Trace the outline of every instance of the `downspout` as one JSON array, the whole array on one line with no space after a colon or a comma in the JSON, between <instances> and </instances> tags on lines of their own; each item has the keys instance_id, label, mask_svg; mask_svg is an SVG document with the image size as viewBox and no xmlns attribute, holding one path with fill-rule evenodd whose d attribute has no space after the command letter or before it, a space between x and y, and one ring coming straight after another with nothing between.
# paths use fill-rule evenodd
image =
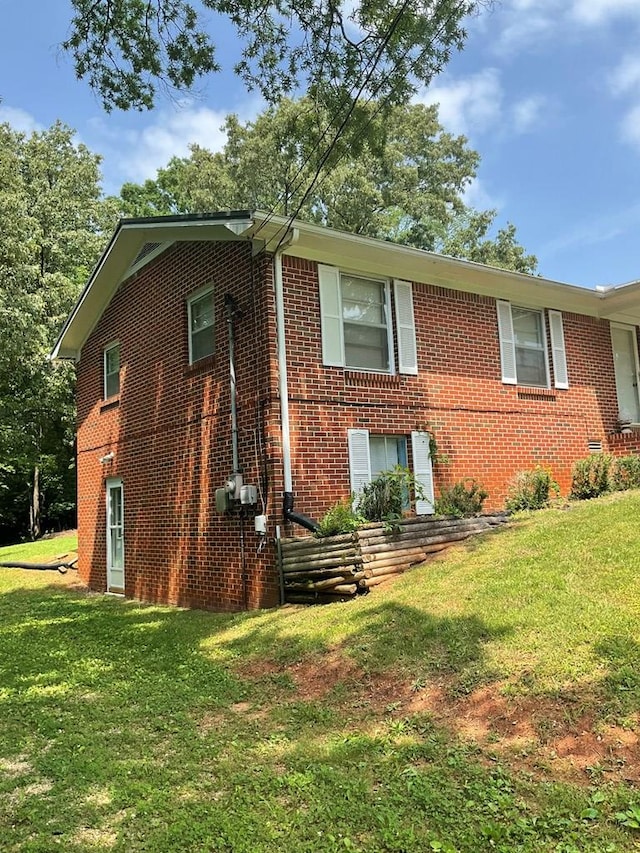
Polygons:
<instances>
[{"instance_id":1,"label":"downspout","mask_svg":"<svg viewBox=\"0 0 640 853\"><path fill-rule=\"evenodd\" d=\"M287 248L297 242L299 234L298 230L294 228L277 248L273 256L278 352L279 386L284 489L283 514L285 519L296 523L313 532L318 529L318 524L306 515L294 511L294 499L292 475L288 387L285 328L285 320L282 263L282 255Z\"/></svg>"},{"instance_id":2,"label":"downspout","mask_svg":"<svg viewBox=\"0 0 640 853\"><path fill-rule=\"evenodd\" d=\"M235 364L235 339L233 322L235 314L239 312L234 299L228 292L224 298L224 302L227 320L228 330L229 364L230 391L232 452L233 475L240 474L239 465L238 438L236 377Z\"/></svg>"},{"instance_id":3,"label":"downspout","mask_svg":"<svg viewBox=\"0 0 640 853\"><path fill-rule=\"evenodd\" d=\"M233 295L226 293L224 299L224 303L227 320L228 330L229 364L230 394L232 448L232 460L233 470L232 479L235 497L241 497L237 493L242 482L239 462L236 377L234 317L241 314ZM244 508L241 506L240 513L241 569L242 575L244 611L248 609L248 577L246 559L244 515Z\"/></svg>"}]
</instances>

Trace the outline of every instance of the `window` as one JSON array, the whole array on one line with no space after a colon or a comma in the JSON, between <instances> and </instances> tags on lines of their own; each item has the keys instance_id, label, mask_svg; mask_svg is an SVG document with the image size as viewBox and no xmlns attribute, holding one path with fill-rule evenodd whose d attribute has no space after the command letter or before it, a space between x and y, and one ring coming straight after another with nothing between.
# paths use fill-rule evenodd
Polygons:
<instances>
[{"instance_id":1,"label":"window","mask_svg":"<svg viewBox=\"0 0 640 853\"><path fill-rule=\"evenodd\" d=\"M320 291L323 361L324 365L337 366L358 370L395 373L390 282L384 280L340 272L337 268L319 265L318 270ZM417 374L417 359L411 282L393 281L393 288L399 373Z\"/></svg>"},{"instance_id":2,"label":"window","mask_svg":"<svg viewBox=\"0 0 640 853\"><path fill-rule=\"evenodd\" d=\"M120 390L120 347L118 343L114 343L104 350L104 397L107 399L118 394Z\"/></svg>"},{"instance_id":3,"label":"window","mask_svg":"<svg viewBox=\"0 0 640 853\"><path fill-rule=\"evenodd\" d=\"M512 316L515 350L517 379L519 384L544 387L548 386L546 343L543 316L541 311L533 310L512 306Z\"/></svg>"},{"instance_id":4,"label":"window","mask_svg":"<svg viewBox=\"0 0 640 853\"><path fill-rule=\"evenodd\" d=\"M189 353L189 360L190 364L213 354L214 350L214 315L213 290L209 289L194 296L188 302Z\"/></svg>"},{"instance_id":5,"label":"window","mask_svg":"<svg viewBox=\"0 0 640 853\"><path fill-rule=\"evenodd\" d=\"M497 305L502 371L502 379L504 383L546 388L550 387L549 372L549 363L545 319L545 312L541 309L536 309L514 306L509 302L498 300ZM548 310L551 342L551 351L555 388L568 388L568 380L562 316L560 312Z\"/></svg>"},{"instance_id":6,"label":"window","mask_svg":"<svg viewBox=\"0 0 640 853\"><path fill-rule=\"evenodd\" d=\"M406 437L377 436L369 435L369 444L371 464L371 479L374 479L381 473L392 469L398 465L407 467L407 442Z\"/></svg>"},{"instance_id":7,"label":"window","mask_svg":"<svg viewBox=\"0 0 640 853\"><path fill-rule=\"evenodd\" d=\"M348 435L351 489L355 496L362 492L364 486L371 481L383 471L388 470L399 464L407 468L407 438L403 436L391 436L371 435L367 429L349 429ZM433 478L429 436L426 432L417 431L411 433L413 472L416 481L422 487L423 498L416 502L416 514L432 514L434 510L434 497Z\"/></svg>"},{"instance_id":8,"label":"window","mask_svg":"<svg viewBox=\"0 0 640 853\"><path fill-rule=\"evenodd\" d=\"M364 279L352 276L340 275L340 289L344 335L345 367L390 372L389 350L388 305L388 288L385 282Z\"/></svg>"}]
</instances>

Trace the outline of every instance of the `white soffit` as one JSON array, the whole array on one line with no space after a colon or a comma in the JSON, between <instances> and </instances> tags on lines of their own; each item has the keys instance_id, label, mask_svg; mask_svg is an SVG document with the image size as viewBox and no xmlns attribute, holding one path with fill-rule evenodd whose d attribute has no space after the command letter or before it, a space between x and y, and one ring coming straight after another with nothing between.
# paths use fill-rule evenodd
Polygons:
<instances>
[{"instance_id":1,"label":"white soffit","mask_svg":"<svg viewBox=\"0 0 640 853\"><path fill-rule=\"evenodd\" d=\"M285 217L243 211L197 216L169 217L146 220L124 220L117 229L66 323L51 354L51 358L77 358L82 346L122 281L133 274L175 242L190 241L253 241L254 248L266 246L267 251L274 251L282 246L283 253L355 272L400 279L516 302L526 306L550 308L632 324L640 325L640 281L613 288L593 290L451 258L409 247L296 221L292 223ZM287 233L294 228L297 235L290 245L285 247ZM155 244L146 254L142 251L147 244Z\"/></svg>"},{"instance_id":2,"label":"white soffit","mask_svg":"<svg viewBox=\"0 0 640 853\"><path fill-rule=\"evenodd\" d=\"M118 227L65 324L50 356L53 359L77 359L84 343L106 308L122 281L137 271L172 244L179 241L247 241L246 231L253 225L253 219L245 216L234 219L223 217L213 218L169 218L152 221L142 220L123 221ZM150 253L141 258L141 251L145 245L154 243L157 247Z\"/></svg>"}]
</instances>

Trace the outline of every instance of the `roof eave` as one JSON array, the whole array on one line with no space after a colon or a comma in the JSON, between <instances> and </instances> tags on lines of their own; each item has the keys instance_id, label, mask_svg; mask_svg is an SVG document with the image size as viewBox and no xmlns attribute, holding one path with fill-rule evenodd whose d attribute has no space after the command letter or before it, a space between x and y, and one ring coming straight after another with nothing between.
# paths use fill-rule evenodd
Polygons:
<instances>
[{"instance_id":1,"label":"roof eave","mask_svg":"<svg viewBox=\"0 0 640 853\"><path fill-rule=\"evenodd\" d=\"M547 307L599 317L601 305L600 294L582 287L450 257L402 245L299 222L294 222L299 234L297 241L284 253L320 262L324 262L347 270L392 278L404 279L480 295L519 301L530 307ZM269 249L287 222L283 217L270 216L253 230L262 234Z\"/></svg>"},{"instance_id":2,"label":"roof eave","mask_svg":"<svg viewBox=\"0 0 640 853\"><path fill-rule=\"evenodd\" d=\"M162 242L167 246L178 240L204 240L225 239L230 241L246 239L243 235L253 226L254 221L249 211L225 211L220 214L130 219L121 220L63 327L50 354L51 360L78 359L82 346L121 283L129 275L131 267L144 244L158 239L161 231Z\"/></svg>"}]
</instances>

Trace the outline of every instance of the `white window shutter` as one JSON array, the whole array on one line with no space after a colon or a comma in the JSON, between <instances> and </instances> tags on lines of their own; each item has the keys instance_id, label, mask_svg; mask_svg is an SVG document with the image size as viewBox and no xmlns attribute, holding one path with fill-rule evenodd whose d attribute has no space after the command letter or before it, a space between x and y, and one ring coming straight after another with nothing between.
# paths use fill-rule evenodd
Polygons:
<instances>
[{"instance_id":1,"label":"white window shutter","mask_svg":"<svg viewBox=\"0 0 640 853\"><path fill-rule=\"evenodd\" d=\"M343 323L340 290L340 277L338 268L318 264L319 289L320 299L323 364L330 366L344 366Z\"/></svg>"},{"instance_id":2,"label":"white window shutter","mask_svg":"<svg viewBox=\"0 0 640 853\"><path fill-rule=\"evenodd\" d=\"M421 486L423 493L423 499L416 500L416 515L434 514L434 488L432 462L430 452L430 437L429 433L422 431L411 432L413 463L413 472L417 483Z\"/></svg>"},{"instance_id":3,"label":"white window shutter","mask_svg":"<svg viewBox=\"0 0 640 853\"><path fill-rule=\"evenodd\" d=\"M362 493L363 487L371 481L371 472L369 438L369 431L365 429L348 429L348 442L351 488L353 494L358 495Z\"/></svg>"},{"instance_id":4,"label":"white window shutter","mask_svg":"<svg viewBox=\"0 0 640 853\"><path fill-rule=\"evenodd\" d=\"M510 301L497 300L497 308L502 374L502 382L506 384L517 384L517 380L515 346L515 338L514 336Z\"/></svg>"},{"instance_id":5,"label":"white window shutter","mask_svg":"<svg viewBox=\"0 0 640 853\"><path fill-rule=\"evenodd\" d=\"M403 374L410 374L417 375L418 371L416 338L412 290L412 282L394 280L394 295L396 318L396 324L398 348L399 372Z\"/></svg>"},{"instance_id":6,"label":"white window shutter","mask_svg":"<svg viewBox=\"0 0 640 853\"><path fill-rule=\"evenodd\" d=\"M549 320L554 377L555 387L561 389L567 389L569 386L562 316L561 312L552 310L548 311Z\"/></svg>"}]
</instances>

